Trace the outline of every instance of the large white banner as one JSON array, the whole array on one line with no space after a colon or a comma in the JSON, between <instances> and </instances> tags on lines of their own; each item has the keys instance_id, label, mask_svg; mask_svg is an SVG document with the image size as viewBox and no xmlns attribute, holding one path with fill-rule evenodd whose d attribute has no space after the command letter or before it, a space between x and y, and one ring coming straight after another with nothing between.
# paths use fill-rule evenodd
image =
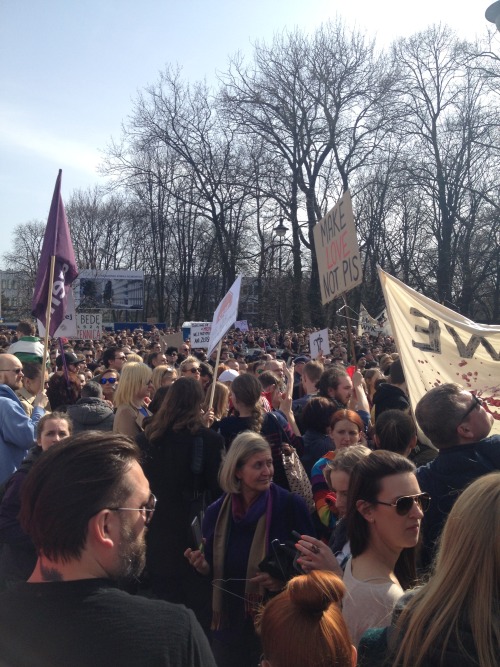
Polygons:
<instances>
[{"instance_id":1,"label":"large white banner","mask_svg":"<svg viewBox=\"0 0 500 667\"><path fill-rule=\"evenodd\" d=\"M361 263L350 194L347 190L342 197L320 222L316 224L313 231L315 249L317 257L322 303L324 305L360 284L362 280Z\"/></svg>"},{"instance_id":2,"label":"large white banner","mask_svg":"<svg viewBox=\"0 0 500 667\"><path fill-rule=\"evenodd\" d=\"M478 324L422 295L391 276L379 268L379 276L382 286L390 322L397 347L400 354L411 402L413 408L426 391L441 384L452 382L459 383L466 389L482 397L486 403L485 407L495 418L492 433L500 434L500 326Z\"/></svg>"},{"instance_id":3,"label":"large white banner","mask_svg":"<svg viewBox=\"0 0 500 667\"><path fill-rule=\"evenodd\" d=\"M219 304L214 314L214 317L212 322L210 338L208 346L208 356L213 350L225 334L233 325L237 319L239 298L241 286L242 277L240 274Z\"/></svg>"}]
</instances>

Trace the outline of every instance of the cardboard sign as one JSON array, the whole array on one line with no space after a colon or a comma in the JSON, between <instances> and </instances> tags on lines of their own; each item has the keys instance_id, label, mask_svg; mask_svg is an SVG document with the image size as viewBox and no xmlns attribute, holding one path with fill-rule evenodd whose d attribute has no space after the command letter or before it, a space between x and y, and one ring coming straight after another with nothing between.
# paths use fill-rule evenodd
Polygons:
<instances>
[{"instance_id":1,"label":"cardboard sign","mask_svg":"<svg viewBox=\"0 0 500 667\"><path fill-rule=\"evenodd\" d=\"M322 352L324 356L330 354L330 346L329 341L328 328L315 332L309 335L309 339L310 355L312 359L317 358Z\"/></svg>"},{"instance_id":2,"label":"cardboard sign","mask_svg":"<svg viewBox=\"0 0 500 667\"><path fill-rule=\"evenodd\" d=\"M102 314L98 313L78 313L76 316L77 338L83 340L97 340L101 338L103 332L102 319Z\"/></svg>"},{"instance_id":3,"label":"cardboard sign","mask_svg":"<svg viewBox=\"0 0 500 667\"><path fill-rule=\"evenodd\" d=\"M204 348L208 348L209 343L210 339L211 327L211 323L207 322L200 322L198 323L192 323L191 328L190 338L191 348L194 349Z\"/></svg>"},{"instance_id":4,"label":"cardboard sign","mask_svg":"<svg viewBox=\"0 0 500 667\"><path fill-rule=\"evenodd\" d=\"M362 269L350 194L347 190L340 200L314 228L313 233L318 266L322 303L324 305L362 283Z\"/></svg>"}]
</instances>

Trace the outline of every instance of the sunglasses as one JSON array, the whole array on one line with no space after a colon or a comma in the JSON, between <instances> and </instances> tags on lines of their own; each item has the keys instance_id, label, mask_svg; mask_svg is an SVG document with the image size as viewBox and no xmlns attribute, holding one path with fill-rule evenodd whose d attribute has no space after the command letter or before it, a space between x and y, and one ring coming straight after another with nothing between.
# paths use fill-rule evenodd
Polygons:
<instances>
[{"instance_id":1,"label":"sunglasses","mask_svg":"<svg viewBox=\"0 0 500 667\"><path fill-rule=\"evenodd\" d=\"M466 411L460 421L461 425L465 420L473 411L476 407L481 407L484 403L484 401L480 398L475 395L472 395L472 403Z\"/></svg>"},{"instance_id":2,"label":"sunglasses","mask_svg":"<svg viewBox=\"0 0 500 667\"><path fill-rule=\"evenodd\" d=\"M189 369L183 369L182 373L187 373L189 372L193 374L201 373L199 368L191 368Z\"/></svg>"},{"instance_id":3,"label":"sunglasses","mask_svg":"<svg viewBox=\"0 0 500 667\"><path fill-rule=\"evenodd\" d=\"M379 504L394 507L396 508L396 513L401 516L406 516L412 509L415 502L423 512L427 511L430 505L431 498L429 494L425 493L409 496L403 496L399 498L393 503L389 503L381 501L373 501L373 504Z\"/></svg>"},{"instance_id":4,"label":"sunglasses","mask_svg":"<svg viewBox=\"0 0 500 667\"><path fill-rule=\"evenodd\" d=\"M100 382L103 386L104 385L107 383L111 384L112 385L118 381L118 378L112 377L108 378L101 378Z\"/></svg>"}]
</instances>

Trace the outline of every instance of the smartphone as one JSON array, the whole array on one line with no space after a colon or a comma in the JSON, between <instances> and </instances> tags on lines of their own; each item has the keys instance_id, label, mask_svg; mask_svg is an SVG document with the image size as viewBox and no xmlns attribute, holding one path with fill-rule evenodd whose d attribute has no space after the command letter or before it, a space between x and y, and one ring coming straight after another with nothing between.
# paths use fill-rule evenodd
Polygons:
<instances>
[{"instance_id":1,"label":"smartphone","mask_svg":"<svg viewBox=\"0 0 500 667\"><path fill-rule=\"evenodd\" d=\"M193 520L191 524L191 528L195 549L200 550L203 554L204 548L202 533L199 518L196 516Z\"/></svg>"}]
</instances>

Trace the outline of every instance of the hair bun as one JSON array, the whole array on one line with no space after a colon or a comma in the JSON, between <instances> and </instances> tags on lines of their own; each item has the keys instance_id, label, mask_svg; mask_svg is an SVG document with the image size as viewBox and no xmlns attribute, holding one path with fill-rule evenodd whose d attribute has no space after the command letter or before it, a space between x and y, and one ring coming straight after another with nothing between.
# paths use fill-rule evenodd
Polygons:
<instances>
[{"instance_id":1,"label":"hair bun","mask_svg":"<svg viewBox=\"0 0 500 667\"><path fill-rule=\"evenodd\" d=\"M340 604L344 594L345 588L343 582L337 577L333 575L327 578L321 576L320 572L316 571L312 571L307 577L297 577L291 580L288 585L288 589L290 597L290 601L306 613L313 614L321 614L327 610L332 604Z\"/></svg>"}]
</instances>

